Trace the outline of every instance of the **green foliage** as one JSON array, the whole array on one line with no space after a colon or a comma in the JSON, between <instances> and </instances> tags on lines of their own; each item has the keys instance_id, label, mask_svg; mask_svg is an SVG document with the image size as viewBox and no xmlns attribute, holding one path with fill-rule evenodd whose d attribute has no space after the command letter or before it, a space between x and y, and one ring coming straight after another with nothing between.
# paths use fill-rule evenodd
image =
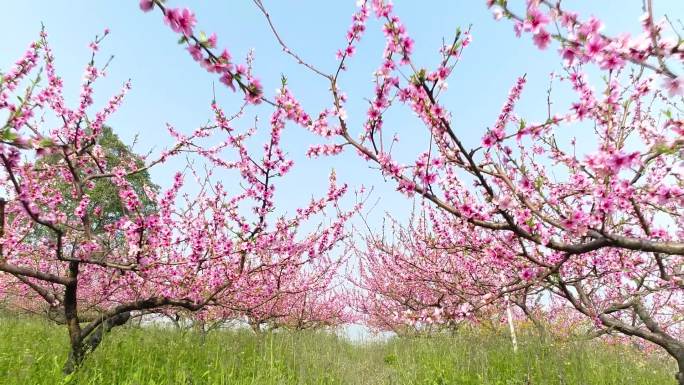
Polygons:
<instances>
[{"instance_id":1,"label":"green foliage","mask_svg":"<svg viewBox=\"0 0 684 385\"><path fill-rule=\"evenodd\" d=\"M354 344L330 334L311 332L278 332L258 337L247 331L213 331L204 339L196 332L152 327L121 327L109 334L100 348L87 359L82 370L70 377L62 377L61 370L68 344L66 332L61 328L40 320L0 317L0 383L4 385L45 384L75 384L84 385L107 384L131 385L192 384L260 384L408 384L537 385L550 384L615 385L665 385L673 383L674 366L672 362L650 358L625 347L610 346L595 342L544 343L532 336L521 336L519 354L513 354L507 337L471 329L451 337L443 335L427 338L392 339L386 342Z\"/></svg>"},{"instance_id":2,"label":"green foliage","mask_svg":"<svg viewBox=\"0 0 684 385\"><path fill-rule=\"evenodd\" d=\"M7 142L12 142L16 140L19 137L18 134L9 128L7 128L1 131L0 132L0 141Z\"/></svg>"},{"instance_id":3,"label":"green foliage","mask_svg":"<svg viewBox=\"0 0 684 385\"><path fill-rule=\"evenodd\" d=\"M98 144L103 147L108 165L113 168L120 165L125 161L127 162L133 159L137 167L141 168L145 165L141 158L132 152L131 148L122 142L110 127L104 127ZM103 212L108 220L115 220L121 217L123 213L123 207L116 188L108 178L97 180L95 187L90 193L91 201L96 202L103 206ZM156 209L154 203L149 200L143 189L146 186L156 192L160 188L151 182L150 176L147 170L139 173L128 176L127 179L131 184L141 200L144 212L149 212Z\"/></svg>"},{"instance_id":4,"label":"green foliage","mask_svg":"<svg viewBox=\"0 0 684 385\"><path fill-rule=\"evenodd\" d=\"M124 206L118 195L118 190L110 178L97 178L94 188L88 191L92 203L100 206L102 210L102 219L93 223L93 231L97 232L102 231L103 227L116 221L124 215ZM102 147L107 164L107 170L126 164L135 163L136 167L141 168L145 166L144 162L130 147L123 143L110 127L105 126L98 140L98 145ZM156 210L155 204L147 196L144 191L145 186L154 191L158 191L159 187L151 182L150 175L146 170L126 177L143 204L143 211L148 213ZM72 197L73 184L64 182L58 186L64 198L65 212L73 212L79 202ZM38 164L39 168L42 164L53 164L64 160L61 155L54 154L44 157ZM94 206L88 210L92 213Z\"/></svg>"}]
</instances>

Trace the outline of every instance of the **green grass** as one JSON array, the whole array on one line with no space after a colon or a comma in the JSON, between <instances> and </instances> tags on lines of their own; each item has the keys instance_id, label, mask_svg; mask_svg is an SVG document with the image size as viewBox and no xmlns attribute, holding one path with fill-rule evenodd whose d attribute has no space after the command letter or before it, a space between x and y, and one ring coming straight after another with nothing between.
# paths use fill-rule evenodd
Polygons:
<instances>
[{"instance_id":1,"label":"green grass","mask_svg":"<svg viewBox=\"0 0 684 385\"><path fill-rule=\"evenodd\" d=\"M625 384L662 385L673 384L674 365L667 359L649 358L624 347L614 347L595 342L542 343L534 337L521 338L520 352L513 354L507 336L475 331L464 332L454 337L395 339L384 342L354 344L330 334L307 332L283 332L257 337L246 331L219 331L210 333L203 342L198 334L170 329L121 327L109 334L95 353L88 357L81 370L71 377L62 377L61 368L67 353L66 329L34 319L0 318L0 385L63 384L96 384L141 385L174 384L192 385L207 384L440 384L535 385L542 384L621 385Z\"/></svg>"}]
</instances>

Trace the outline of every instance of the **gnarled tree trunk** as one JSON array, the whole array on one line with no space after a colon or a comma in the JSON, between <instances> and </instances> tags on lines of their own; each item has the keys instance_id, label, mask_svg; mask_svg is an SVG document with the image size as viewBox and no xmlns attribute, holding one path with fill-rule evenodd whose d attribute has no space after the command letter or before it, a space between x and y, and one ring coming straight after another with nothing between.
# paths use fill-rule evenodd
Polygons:
<instances>
[{"instance_id":1,"label":"gnarled tree trunk","mask_svg":"<svg viewBox=\"0 0 684 385\"><path fill-rule=\"evenodd\" d=\"M80 365L88 354L96 349L102 341L105 334L109 332L113 327L124 325L131 317L131 312L124 312L107 319L89 334L87 335L80 334L76 340L71 340L71 349L67 360L62 371L66 374L73 373ZM70 333L71 336L71 328Z\"/></svg>"}]
</instances>

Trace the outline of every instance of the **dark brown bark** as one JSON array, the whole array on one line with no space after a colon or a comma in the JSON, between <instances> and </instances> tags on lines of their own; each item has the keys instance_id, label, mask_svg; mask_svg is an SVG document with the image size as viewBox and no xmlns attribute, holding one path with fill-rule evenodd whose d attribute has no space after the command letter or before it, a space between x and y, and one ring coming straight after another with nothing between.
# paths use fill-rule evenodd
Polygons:
<instances>
[{"instance_id":1,"label":"dark brown bark","mask_svg":"<svg viewBox=\"0 0 684 385\"><path fill-rule=\"evenodd\" d=\"M257 336L259 336L263 335L263 329L262 331L261 324L263 324L259 321L250 321L249 324L252 329Z\"/></svg>"},{"instance_id":2,"label":"dark brown bark","mask_svg":"<svg viewBox=\"0 0 684 385\"><path fill-rule=\"evenodd\" d=\"M81 364L87 355L95 350L99 346L103 339L105 334L109 332L113 328L117 326L121 326L128 322L131 317L131 312L125 312L117 315L102 322L97 329L93 330L90 334L86 335L81 334L79 337L79 341L75 349L73 344L66 363L63 370L65 374L73 373Z\"/></svg>"},{"instance_id":3,"label":"dark brown bark","mask_svg":"<svg viewBox=\"0 0 684 385\"><path fill-rule=\"evenodd\" d=\"M65 285L64 300L64 315L69 334L69 338L71 350L69 358L64 368L64 373L68 374L74 371L78 365L82 362L84 351L82 343L82 335L78 317L77 299L79 262L69 262L69 274L70 282Z\"/></svg>"}]
</instances>

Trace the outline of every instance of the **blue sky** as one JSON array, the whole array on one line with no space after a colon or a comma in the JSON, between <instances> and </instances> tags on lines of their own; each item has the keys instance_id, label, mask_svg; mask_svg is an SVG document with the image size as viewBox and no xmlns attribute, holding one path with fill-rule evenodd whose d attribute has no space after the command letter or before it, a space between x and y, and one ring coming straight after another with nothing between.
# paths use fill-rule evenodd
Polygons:
<instances>
[{"instance_id":1,"label":"blue sky","mask_svg":"<svg viewBox=\"0 0 684 385\"><path fill-rule=\"evenodd\" d=\"M241 98L220 85L213 75L205 73L176 42L177 36L164 25L160 13L142 13L136 1L8 1L3 8L4 20L0 27L0 68L8 68L39 33L41 22L46 26L68 97L76 99L83 68L89 57L87 43L107 26L112 32L102 46L100 60L114 54L108 77L98 83L96 91L100 105L130 77L133 87L122 107L108 122L127 143L138 135L137 152L158 150L171 143L164 127L167 122L187 133L211 118L212 84L216 83L217 98L228 114L238 108ZM415 57L419 65L434 67L442 37L450 38L457 27L472 25L473 41L449 82L449 90L442 101L453 112L455 128L469 145L477 145L486 127L493 123L510 88L518 76L527 73L528 83L516 111L529 121L544 120L548 73L561 69L554 49L541 52L533 46L529 38L515 39L510 21L495 22L481 0L425 1L396 0L395 9L416 42ZM291 89L309 112L314 113L329 105L328 85L320 78L304 70L281 51L267 27L265 20L251 1L168 0L169 7L188 6L196 12L199 30L218 33L220 47L228 47L237 61L253 48L256 54L255 72L261 79L268 95L279 86L281 73L287 75ZM354 185L376 186L374 198L381 198L371 218L375 224L384 210L403 216L410 204L354 154L350 153L337 157L309 160L303 155L310 143L319 140L298 127L288 127L283 143L297 165L280 186L279 208L287 212L302 205L311 194L325 191L328 170L334 167L340 179ZM291 47L307 60L331 72L336 63L334 52L342 45L356 1L263 0L281 34ZM372 89L371 75L378 64L384 42L379 24L371 21L367 34L349 63L350 71L342 76L340 86L351 97L347 108L350 121L357 131L366 111L364 99ZM639 32L640 0L566 0L564 6L586 15L594 14L605 21L607 34L625 31ZM389 115L385 131L399 133L400 141L398 158L405 159L427 145L427 137L417 118L405 110ZM684 14L684 2L679 0L655 1L656 12L680 19ZM153 169L152 175L156 183L167 186L174 171L183 161ZM239 126L248 127L256 114L266 123L270 110L262 107L250 110ZM556 97L560 106L568 101L568 95L559 90ZM226 175L224 182L230 186L234 176Z\"/></svg>"},{"instance_id":2,"label":"blue sky","mask_svg":"<svg viewBox=\"0 0 684 385\"><path fill-rule=\"evenodd\" d=\"M135 148L141 154L171 144L164 123L170 123L180 131L188 133L211 118L212 85L216 82L217 98L229 115L240 105L241 98L218 84L215 77L204 72L176 42L178 37L165 26L159 13L142 13L138 8L138 1L24 0L3 3L3 21L0 25L0 68L7 69L38 36L41 24L45 23L69 100L76 101L83 68L89 58L88 42L105 28L110 28L111 34L102 45L100 60L115 55L107 77L96 85L97 104L101 105L130 77L133 87L122 107L108 122L128 144L136 136L140 139ZM442 101L453 114L455 128L468 145L478 145L485 128L493 123L515 79L526 72L528 83L516 111L528 121L544 120L548 73L561 69L555 50L538 51L528 38L516 39L512 31L512 22L495 22L481 0L395 0L395 8L416 43L415 58L418 65L434 68L442 38L450 39L457 27L472 25L473 40L449 81L449 89ZM279 86L281 73L287 75L291 89L310 113L316 113L331 103L327 84L320 78L306 71L281 52L258 9L249 0L233 1L167 0L170 7L188 6L197 13L198 30L218 33L220 47L228 47L237 61L253 48L256 54L255 71L262 81L268 95ZM279 186L278 211L291 211L303 205L312 194L319 195L325 191L329 169L336 168L339 179L357 187L362 184L375 187L372 202L379 201L369 218L372 225L379 225L384 211L402 218L412 205L354 154L311 160L303 156L309 144L319 140L298 127L288 127L284 134L284 145L297 166ZM332 71L336 66L335 51L345 43L344 36L355 8L355 0L297 0L287 1L263 0L283 38L304 58L327 71ZM342 76L340 86L350 97L347 109L352 128L357 132L365 114L365 100L372 88L371 75L378 64L384 43L379 24L372 21L357 53L348 63L350 71ZM565 0L564 6L586 16L593 14L605 21L607 34L625 31L639 33L640 0ZM405 110L387 116L386 131L401 137L399 159L408 159L427 145L427 137L418 119ZM172 175L184 162L180 159L152 170L153 181L162 186L170 185ZM666 13L675 19L684 17L684 0L659 0L654 3L658 14ZM267 123L270 109L261 107L249 111L239 126L244 128L251 124L255 114ZM561 89L555 93L558 107L569 102L571 95ZM580 137L578 143L583 147L581 128L570 126L564 135ZM222 175L225 186L235 186L235 175ZM351 335L357 338L366 334L357 328L350 328Z\"/></svg>"}]
</instances>

